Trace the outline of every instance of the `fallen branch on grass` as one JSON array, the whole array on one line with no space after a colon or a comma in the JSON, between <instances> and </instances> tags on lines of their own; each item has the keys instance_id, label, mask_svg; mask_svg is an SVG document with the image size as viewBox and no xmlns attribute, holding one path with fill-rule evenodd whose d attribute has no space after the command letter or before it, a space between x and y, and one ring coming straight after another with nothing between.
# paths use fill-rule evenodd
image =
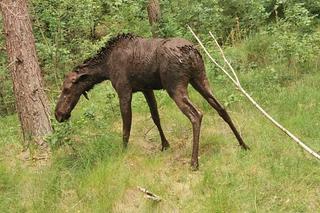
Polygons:
<instances>
[{"instance_id":1,"label":"fallen branch on grass","mask_svg":"<svg viewBox=\"0 0 320 213\"><path fill-rule=\"evenodd\" d=\"M249 100L259 111L275 125L285 133L299 145L306 151L315 157L319 160L320 160L320 155L314 151L305 144L288 130L285 128L268 114L242 87L237 75L235 71L225 56L225 55L221 47L211 32L209 32L211 37L214 39L215 43L219 49L222 56L225 62L228 66L232 73L234 77L232 77L230 73L226 71L223 67L216 62L207 50L206 48L201 41L194 32L190 26L188 26L188 27L191 32L203 49L208 56L211 61L226 74L229 78L236 86Z\"/></svg>"},{"instance_id":2,"label":"fallen branch on grass","mask_svg":"<svg viewBox=\"0 0 320 213\"><path fill-rule=\"evenodd\" d=\"M158 196L151 192L146 189L139 186L137 188L142 192L144 193L146 198L149 199L154 200L152 201L160 202L162 199Z\"/></svg>"}]
</instances>

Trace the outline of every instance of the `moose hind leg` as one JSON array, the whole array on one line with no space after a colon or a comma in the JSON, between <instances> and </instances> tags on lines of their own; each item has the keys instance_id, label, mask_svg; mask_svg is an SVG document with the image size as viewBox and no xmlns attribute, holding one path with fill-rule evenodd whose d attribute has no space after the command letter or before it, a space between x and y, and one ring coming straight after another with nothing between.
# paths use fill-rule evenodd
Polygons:
<instances>
[{"instance_id":1,"label":"moose hind leg","mask_svg":"<svg viewBox=\"0 0 320 213\"><path fill-rule=\"evenodd\" d=\"M200 133L200 129L202 118L202 113L193 105L188 96L186 88L182 88L184 89L176 89L176 90L172 92L168 91L171 97L179 108L188 118L191 121L193 130L193 146L192 151L191 166L193 170L197 170L199 166L198 160L199 140Z\"/></svg>"},{"instance_id":2,"label":"moose hind leg","mask_svg":"<svg viewBox=\"0 0 320 213\"><path fill-rule=\"evenodd\" d=\"M158 129L161 139L162 147L161 151L168 149L170 145L169 144L164 134L161 126L160 119L158 111L157 104L154 94L155 93L151 90L150 90L142 92L144 95L148 104L151 114L153 120Z\"/></svg>"},{"instance_id":3,"label":"moose hind leg","mask_svg":"<svg viewBox=\"0 0 320 213\"><path fill-rule=\"evenodd\" d=\"M123 144L124 148L126 148L129 140L131 127L132 119L132 110L131 108L132 92L124 94L119 94L120 108L122 118L123 126Z\"/></svg>"},{"instance_id":4,"label":"moose hind leg","mask_svg":"<svg viewBox=\"0 0 320 213\"><path fill-rule=\"evenodd\" d=\"M199 79L194 79L191 83L194 88L203 96L206 100L218 113L229 126L238 140L239 144L243 149L248 150L249 148L244 142L238 131L232 121L229 115L225 109L222 106L214 97L210 89L208 81L204 76L203 78Z\"/></svg>"}]
</instances>

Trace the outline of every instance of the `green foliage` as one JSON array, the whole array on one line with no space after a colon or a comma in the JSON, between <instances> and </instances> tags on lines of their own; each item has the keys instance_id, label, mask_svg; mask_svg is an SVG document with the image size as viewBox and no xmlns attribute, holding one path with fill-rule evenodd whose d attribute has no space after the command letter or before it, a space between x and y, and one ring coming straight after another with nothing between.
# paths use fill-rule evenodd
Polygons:
<instances>
[{"instance_id":1,"label":"green foliage","mask_svg":"<svg viewBox=\"0 0 320 213\"><path fill-rule=\"evenodd\" d=\"M75 60L77 64L93 53L93 51L97 49L93 42L94 32L94 27L99 17L101 17L101 5L92 0L70 1L72 0L58 1L42 1L34 0L33 2L32 12L35 20L34 23L34 30L37 41L37 47L41 64L46 75L47 80L59 84L61 77L73 64Z\"/></svg>"},{"instance_id":2,"label":"green foliage","mask_svg":"<svg viewBox=\"0 0 320 213\"><path fill-rule=\"evenodd\" d=\"M303 3L298 3L286 8L285 13L285 22L290 24L290 28L293 27L297 30L302 31L310 31L310 26L312 23L314 16L311 16L309 11L305 8Z\"/></svg>"},{"instance_id":3,"label":"green foliage","mask_svg":"<svg viewBox=\"0 0 320 213\"><path fill-rule=\"evenodd\" d=\"M206 0L198 1L190 1L192 0L185 1L181 0L173 1L165 0L161 1L162 17L161 30L164 37L182 36L186 34L186 24L193 26L201 27L198 29L200 31L204 29L209 26L217 26L213 29L217 29L220 27L219 25L221 10L216 0L210 1ZM190 5L194 5L191 8Z\"/></svg>"},{"instance_id":4,"label":"green foliage","mask_svg":"<svg viewBox=\"0 0 320 213\"><path fill-rule=\"evenodd\" d=\"M267 32L265 32L261 31L260 33L249 37L244 43L245 43L245 50L243 51L247 52L246 56L246 60L245 64L247 64L249 69L250 68L261 68L266 66L270 64L270 63L273 59L273 53L272 48L271 48L275 41L275 38Z\"/></svg>"},{"instance_id":5,"label":"green foliage","mask_svg":"<svg viewBox=\"0 0 320 213\"><path fill-rule=\"evenodd\" d=\"M224 30L222 35L224 39L231 34L233 28L236 32L238 30L239 37L242 38L251 33L255 33L257 29L265 24L267 16L268 15L265 8L263 4L264 1L258 0L259 1L235 0L229 1L219 1L219 5L222 9L222 13L221 16L223 17L221 26Z\"/></svg>"},{"instance_id":6,"label":"green foliage","mask_svg":"<svg viewBox=\"0 0 320 213\"><path fill-rule=\"evenodd\" d=\"M314 16L311 16L308 10L303 6L305 5L299 3L286 7L285 12L285 18L281 20L273 26L269 28L269 34L273 37L274 41L271 47L273 55L272 60L279 64L286 63L288 68L292 69L299 70L299 66L303 68L303 66L307 66L315 61L313 60L318 57L319 53L318 39L318 32L314 30L311 26L314 21Z\"/></svg>"},{"instance_id":7,"label":"green foliage","mask_svg":"<svg viewBox=\"0 0 320 213\"><path fill-rule=\"evenodd\" d=\"M70 122L63 123L61 124L57 124L56 121L52 121L53 125L54 132L51 134L47 136L46 140L49 145L53 148L55 148L59 147L63 145L71 145L71 140L70 136L73 132L73 130L72 126Z\"/></svg>"}]
</instances>

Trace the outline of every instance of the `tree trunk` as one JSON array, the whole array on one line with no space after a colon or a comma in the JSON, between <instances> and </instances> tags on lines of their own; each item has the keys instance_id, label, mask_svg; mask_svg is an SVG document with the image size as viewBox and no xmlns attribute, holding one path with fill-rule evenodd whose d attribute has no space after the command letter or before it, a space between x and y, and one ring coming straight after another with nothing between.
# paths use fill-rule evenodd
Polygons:
<instances>
[{"instance_id":1,"label":"tree trunk","mask_svg":"<svg viewBox=\"0 0 320 213\"><path fill-rule=\"evenodd\" d=\"M3 22L6 41L6 48L8 55L8 67L11 73L13 84L14 93L16 101L16 108L20 121L23 134L24 142L23 144L26 149L31 141L35 142L39 145L44 144L43 137L52 131L49 112L49 103L43 88L43 81L36 53L34 35L33 37L31 21L28 12L27 0L0 0L0 6L3 17Z\"/></svg>"},{"instance_id":2,"label":"tree trunk","mask_svg":"<svg viewBox=\"0 0 320 213\"><path fill-rule=\"evenodd\" d=\"M150 24L152 29L151 30L154 38L159 36L159 24L161 17L161 12L160 5L158 0L149 0L147 8L148 13L149 21Z\"/></svg>"}]
</instances>

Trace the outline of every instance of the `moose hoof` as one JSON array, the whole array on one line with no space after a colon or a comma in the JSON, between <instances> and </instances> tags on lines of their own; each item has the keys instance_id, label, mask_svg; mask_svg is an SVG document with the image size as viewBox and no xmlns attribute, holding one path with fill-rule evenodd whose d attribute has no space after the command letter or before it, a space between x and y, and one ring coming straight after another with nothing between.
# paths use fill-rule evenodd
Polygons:
<instances>
[{"instance_id":1,"label":"moose hoof","mask_svg":"<svg viewBox=\"0 0 320 213\"><path fill-rule=\"evenodd\" d=\"M241 148L245 150L250 150L250 147L245 144L243 144L242 143Z\"/></svg>"},{"instance_id":2,"label":"moose hoof","mask_svg":"<svg viewBox=\"0 0 320 213\"><path fill-rule=\"evenodd\" d=\"M161 149L161 151L164 151L170 148L170 145L168 143L167 145L163 145Z\"/></svg>"},{"instance_id":3,"label":"moose hoof","mask_svg":"<svg viewBox=\"0 0 320 213\"><path fill-rule=\"evenodd\" d=\"M127 151L127 144L125 143L123 143L122 150L123 152Z\"/></svg>"},{"instance_id":4,"label":"moose hoof","mask_svg":"<svg viewBox=\"0 0 320 213\"><path fill-rule=\"evenodd\" d=\"M191 170L194 171L198 171L199 169L199 163L197 162L191 161Z\"/></svg>"}]
</instances>

